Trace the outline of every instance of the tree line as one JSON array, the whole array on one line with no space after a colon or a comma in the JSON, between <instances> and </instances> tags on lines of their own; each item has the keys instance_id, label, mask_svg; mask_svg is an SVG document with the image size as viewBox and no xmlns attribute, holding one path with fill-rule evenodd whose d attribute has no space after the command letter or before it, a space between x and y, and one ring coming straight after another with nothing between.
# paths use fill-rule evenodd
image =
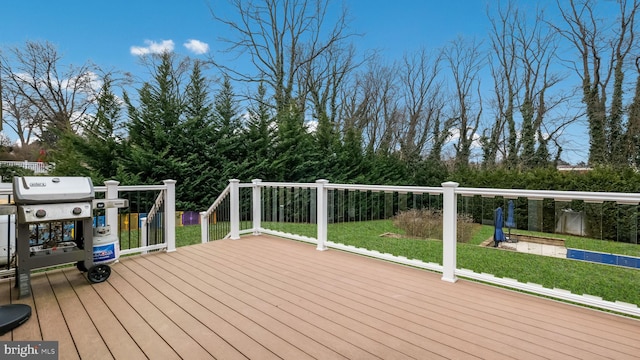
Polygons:
<instances>
[{"instance_id":1,"label":"tree line","mask_svg":"<svg viewBox=\"0 0 640 360\"><path fill-rule=\"evenodd\" d=\"M449 178L466 179L471 183L483 183L481 175L506 169L519 173L552 169L562 160L563 149L571 143L565 132L583 118L589 131L589 165L635 167L640 159L640 71L635 18L640 2L636 0L599 1L583 0L557 1L554 19L543 9L528 10L527 3L505 2L486 10L491 25L486 39L457 37L440 49L419 48L390 63L377 53L358 51L355 44L360 35L349 32L348 10L328 0L300 1L267 0L260 4L229 0L235 11L224 15L211 10L213 19L227 25L229 31L222 44L248 58L250 69L237 70L232 64L215 59L196 60L173 53L152 54L144 58L149 73L146 81L138 82L116 70L106 71L91 63L66 67L54 44L34 41L0 51L0 82L3 124L17 134L21 151L45 151L47 161L55 162L58 174L90 176L97 182L113 178L127 184L148 184L171 178L178 180L179 206L184 209L205 209L230 178L304 182L324 178L334 182L436 185Z\"/></svg>"}]
</instances>

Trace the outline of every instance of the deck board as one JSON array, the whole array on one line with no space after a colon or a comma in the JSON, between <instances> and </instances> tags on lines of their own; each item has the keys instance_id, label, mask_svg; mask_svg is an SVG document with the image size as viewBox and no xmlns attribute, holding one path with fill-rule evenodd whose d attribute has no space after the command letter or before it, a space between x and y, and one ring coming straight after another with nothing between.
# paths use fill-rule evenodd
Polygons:
<instances>
[{"instance_id":1,"label":"deck board","mask_svg":"<svg viewBox=\"0 0 640 360\"><path fill-rule=\"evenodd\" d=\"M131 304L127 302L118 289L114 287L119 276L118 272L112 271L112 274L106 283L98 284L91 286L96 292L114 316L117 321L124 327L129 335L147 357L151 359L179 359L179 357L175 352L151 326L141 314L139 314ZM117 263L114 268L118 267Z\"/></svg>"},{"instance_id":2,"label":"deck board","mask_svg":"<svg viewBox=\"0 0 640 360\"><path fill-rule=\"evenodd\" d=\"M55 295L47 273L38 273L31 276L31 291L37 313L37 323L40 327L42 338L37 340L53 340L58 341L58 350L61 358L68 359L80 359L75 343L67 324L67 318L72 318L70 313L65 317ZM31 318L27 323L31 326L37 325ZM32 340L27 337L20 340ZM14 336L14 340L19 340ZM13 296L16 296L15 291Z\"/></svg>"},{"instance_id":3,"label":"deck board","mask_svg":"<svg viewBox=\"0 0 640 360\"><path fill-rule=\"evenodd\" d=\"M469 304L456 308L451 308L452 312L435 314L438 318L428 317L429 321L438 321L447 333L470 340L477 334L486 337L482 332L487 325L492 325L499 329L501 327L505 329L502 333L497 332L493 335L505 345L496 344L495 340L489 346L493 349L508 347L511 352L518 346L534 354L550 356L557 351L563 351L566 356L587 356L593 353L606 356L612 348L621 351L626 350L629 355L633 355L634 348L618 342L602 338L602 333L598 333L599 344L595 345L580 338L583 333L566 328L561 333L551 336L545 328L541 328L540 318L529 318L522 305L516 301L501 304L499 308L494 306L492 300L477 304L468 311ZM389 290L402 296L401 289L396 283L399 277L394 277L394 284L387 284L382 280L361 275L356 280L349 276L347 287L351 293L358 293L362 295L359 301L369 301L366 295L373 291L381 296L375 299L387 299ZM396 318L408 319L424 312L425 301L431 301L428 297L413 302L413 307L403 314L396 311L391 315ZM440 302L430 302L428 305L446 309L454 305L449 284L443 282L444 287L449 287L448 291ZM340 287L339 281L341 274L335 273L330 277L331 267L327 267L324 277L331 280L325 285L332 288ZM414 297L420 288L419 284L409 282L409 286L404 289L405 293ZM374 302L370 302L376 309L376 314L388 312L392 305L390 301L381 306L376 306ZM554 350L539 349L536 343L545 342ZM360 274L369 274L368 268L360 267L352 270ZM304 268L311 260L306 259L296 259ZM378 266L374 269L383 280L387 277L379 271L382 267ZM260 250L262 254L271 250L266 247ZM405 323L402 327L411 327L410 323ZM638 338L632 340L638 347ZM510 353L511 357L524 355ZM487 341L476 337L475 341ZM557 322L557 326L561 327L563 323ZM294 266L290 261L286 266ZM457 328L448 326L457 324ZM456 335L456 330L463 330Z\"/></svg>"},{"instance_id":4,"label":"deck board","mask_svg":"<svg viewBox=\"0 0 640 360\"><path fill-rule=\"evenodd\" d=\"M440 319L420 317L415 311L395 311L398 303L396 289L389 291L380 288L379 281L358 282L358 284L345 284L340 291L336 290L344 279L341 273L332 278L327 271L323 273L323 278L311 283L306 280L312 278L313 274L305 272L304 268L309 260L303 259L295 272L297 279L291 279L290 287L307 290L312 298L321 298L325 296L323 302L331 301L331 309L345 315L350 316L360 323L366 324L375 329L385 329L386 335L386 341L395 340L393 346L404 351L409 346L413 347L422 346L440 356L453 356L457 358L464 358L478 352L487 352L494 351L491 358L533 357L533 353L524 353L516 348L493 339L486 339L485 335L468 331L473 324L467 323L462 324L460 330L446 324L450 321L448 314L436 314ZM365 295L359 295L359 286L368 291L376 291L379 296L373 299ZM463 347L471 354L465 354L455 350L455 346L460 344L460 338L467 342ZM434 329L422 324L433 324L435 320L439 325L439 329ZM429 354L412 353L407 355L422 357L435 355ZM367 272L368 268L360 268L360 272ZM414 289L420 285L416 283L412 285ZM289 262L286 267L294 266ZM334 294L326 298L325 294ZM407 340L402 343L400 339Z\"/></svg>"},{"instance_id":5,"label":"deck board","mask_svg":"<svg viewBox=\"0 0 640 360\"><path fill-rule=\"evenodd\" d=\"M179 248L176 252L127 257L112 266L112 276L102 284L90 284L84 275L72 267L31 275L32 296L19 300L11 279L0 280L0 303L24 303L32 306L32 318L20 327L0 337L0 341L17 340L58 340L60 359L376 359L636 359L640 349L640 321L464 280L452 284L440 280L440 274L333 250L321 252L308 244L265 236L251 236L236 240L225 240Z\"/></svg>"},{"instance_id":6,"label":"deck board","mask_svg":"<svg viewBox=\"0 0 640 360\"><path fill-rule=\"evenodd\" d=\"M403 294L414 294L422 289L419 283L412 283L403 290L396 284L383 284L389 276L381 271L380 266L370 269L360 266L354 270L359 276L355 281L351 275L342 289L344 296L355 300L361 305L367 302L371 307L367 313L374 313L378 316L385 315L388 322L404 320L399 327L419 331L420 325L415 321L432 324L437 324L436 329L452 336L453 344L461 338L468 342L494 350L500 350L507 356L519 358L525 356L551 356L562 348L565 356L589 356L592 352L581 349L592 347L590 343L577 339L573 339L562 334L549 334L548 331L540 332L534 327L522 326L520 315L524 309L518 309L518 313L504 314L504 308L497 309L493 314L487 304L471 304L478 307L472 312L466 309L471 305L456 306L455 291L450 291L459 284L452 286L443 281L441 285L448 292L441 302L430 301L431 293L428 298L409 301L403 298L400 302L412 306L407 310L392 307ZM341 273L330 274L332 268L325 263L324 279L313 284L312 288L327 292L342 287L340 283L344 277ZM313 274L305 273L303 267L309 265L311 259L292 259L287 263L287 267L295 266L292 262L301 262L296 274L302 274L301 278L307 279ZM536 344L545 341L553 350L541 349ZM367 296L373 291L377 295L373 301ZM427 310L430 308L443 309L438 312ZM496 329L490 333L486 332L487 327ZM361 274L369 274L376 270L376 275L367 276ZM259 253L264 254L270 249L264 248ZM394 329L394 333L401 333L403 329ZM594 347L590 350L597 352L600 347ZM526 352L518 352L518 348ZM295 286L301 286L299 281ZM419 315L425 315L421 320ZM226 256L234 256L230 253Z\"/></svg>"},{"instance_id":7,"label":"deck board","mask_svg":"<svg viewBox=\"0 0 640 360\"><path fill-rule=\"evenodd\" d=\"M386 354L387 357L392 356L423 358L434 358L439 356L437 352L454 353L456 349L443 346L439 343L420 337L422 343L418 345L404 338L414 335L390 323L384 324L368 316L356 308L364 306L359 302L344 304L348 299L341 295L316 289L320 284L310 284L304 280L313 282L313 277L300 274L298 270L288 275L284 272L278 272L261 260L247 261L241 257L237 262L229 260L231 254L224 254L218 257L216 265L225 265L228 269L224 277L231 277L236 279L235 284L242 280L236 275L244 272L248 288L259 287L277 289L271 291L281 297L280 302L287 301L296 304L303 312L308 313L310 308L315 316L334 322L338 325L348 329L353 329L355 333L362 335L360 347L364 349L371 349L374 354ZM200 254L194 253L193 256L200 257L202 265L211 254ZM457 351L456 358L463 358L465 354ZM259 261L262 262L260 266L253 265ZM234 269L234 263L240 265ZM301 280L293 279L300 276ZM282 306L288 306L285 302Z\"/></svg>"},{"instance_id":8,"label":"deck board","mask_svg":"<svg viewBox=\"0 0 640 360\"><path fill-rule=\"evenodd\" d=\"M83 276L74 269L64 270L64 274L82 302L81 303L93 323L108 349L112 354L114 358L127 358L133 360L142 359L146 359L145 355L122 325L100 297L93 286L87 286Z\"/></svg>"}]
</instances>

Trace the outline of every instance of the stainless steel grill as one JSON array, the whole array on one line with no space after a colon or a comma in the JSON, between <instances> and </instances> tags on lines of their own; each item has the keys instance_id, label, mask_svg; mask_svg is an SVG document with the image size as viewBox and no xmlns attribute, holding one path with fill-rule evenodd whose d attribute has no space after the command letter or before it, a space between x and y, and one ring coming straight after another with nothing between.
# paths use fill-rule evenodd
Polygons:
<instances>
[{"instance_id":1,"label":"stainless steel grill","mask_svg":"<svg viewBox=\"0 0 640 360\"><path fill-rule=\"evenodd\" d=\"M16 250L18 257L16 275L16 280L20 297L30 295L30 271L34 269L76 262L80 270L88 270L89 281L100 282L106 280L110 273L110 268L104 264L93 266L93 234L92 223L94 191L91 179L86 177L14 177L13 189L17 215L17 233Z\"/></svg>"}]
</instances>

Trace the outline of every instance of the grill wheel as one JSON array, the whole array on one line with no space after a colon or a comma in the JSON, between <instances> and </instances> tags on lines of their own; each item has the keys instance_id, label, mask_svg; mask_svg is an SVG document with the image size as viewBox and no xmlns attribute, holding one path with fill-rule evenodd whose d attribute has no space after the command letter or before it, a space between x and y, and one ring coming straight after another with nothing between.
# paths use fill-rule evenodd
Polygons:
<instances>
[{"instance_id":1,"label":"grill wheel","mask_svg":"<svg viewBox=\"0 0 640 360\"><path fill-rule=\"evenodd\" d=\"M100 283L106 281L110 275L111 271L109 266L104 264L100 264L92 267L88 271L88 278L90 282L95 283Z\"/></svg>"}]
</instances>

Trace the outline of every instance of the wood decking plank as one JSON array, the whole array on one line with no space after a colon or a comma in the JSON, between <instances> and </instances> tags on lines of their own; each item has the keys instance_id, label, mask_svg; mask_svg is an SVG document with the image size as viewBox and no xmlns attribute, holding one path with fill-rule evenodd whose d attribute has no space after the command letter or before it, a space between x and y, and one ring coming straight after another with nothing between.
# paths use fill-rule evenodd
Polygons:
<instances>
[{"instance_id":1,"label":"wood decking plank","mask_svg":"<svg viewBox=\"0 0 640 360\"><path fill-rule=\"evenodd\" d=\"M185 283L190 283L191 289L182 287L181 290L186 294L193 298L197 298L200 303L207 306L210 310L226 322L231 323L251 338L259 342L267 349L271 351L278 350L278 356L295 359L298 358L309 358L309 355L300 350L293 344L288 343L279 337L278 330L282 331L287 329L277 326L273 331L269 331L262 326L260 322L253 318L246 316L246 312L250 312L250 310L231 303L218 300L221 294L205 291L207 286L199 282L195 284L189 282L200 275L196 272L193 272L185 278L173 283L180 287L180 282ZM259 313L250 313L259 317Z\"/></svg>"},{"instance_id":2,"label":"wood decking plank","mask_svg":"<svg viewBox=\"0 0 640 360\"><path fill-rule=\"evenodd\" d=\"M94 287L105 286L109 286L106 284L90 284L87 279L75 269L65 269L64 274L75 292L82 301L81 303L112 355L116 359L146 359L145 355L126 330L114 315L97 293Z\"/></svg>"},{"instance_id":3,"label":"wood decking plank","mask_svg":"<svg viewBox=\"0 0 640 360\"><path fill-rule=\"evenodd\" d=\"M202 347L200 344L195 343L188 333L175 324L168 316L161 311L147 298L132 285L129 280L121 276L116 277L108 280L119 292L125 300L135 311L141 315L144 319L153 329L175 352L180 358L206 359L212 357ZM112 273L120 274L122 264L117 264L112 267Z\"/></svg>"},{"instance_id":4,"label":"wood decking plank","mask_svg":"<svg viewBox=\"0 0 640 360\"><path fill-rule=\"evenodd\" d=\"M31 316L29 320L12 331L11 338L24 339L29 339L33 341L37 341L42 340L42 336L39 324L38 323L38 318L37 309L34 304L33 294L27 297L21 299L17 299L18 291L14 291L15 282L14 279L11 279L11 289L12 297L15 295L16 299L12 300L11 303L24 304L31 306Z\"/></svg>"},{"instance_id":5,"label":"wood decking plank","mask_svg":"<svg viewBox=\"0 0 640 360\"><path fill-rule=\"evenodd\" d=\"M79 353L61 308L50 283L49 277L47 273L36 273L31 275L31 292L34 300L34 304L38 314L38 321L42 335L42 340L47 341L58 341L58 351L61 359L80 359ZM23 339L27 341L32 339Z\"/></svg>"},{"instance_id":6,"label":"wood decking plank","mask_svg":"<svg viewBox=\"0 0 640 360\"><path fill-rule=\"evenodd\" d=\"M223 293L227 294L237 300L282 321L283 323L305 335L309 338L319 341L318 345L312 345L316 350L303 347L300 341L296 339L295 343L300 346L313 355L317 355L323 358L355 358L374 357L374 355L356 347L329 332L323 330L303 319L291 315L279 308L269 303L268 296L263 294L259 297L251 296L243 290L236 289L233 285L229 285L223 284L215 279L216 274L206 270L206 279L201 279L209 286L215 294ZM161 257L147 259L161 266L167 267L170 266L174 275L187 276L184 281L189 282L188 277L189 272L182 267L183 261L174 257L169 258L167 257L162 258ZM162 265L161 261L167 263ZM328 350L332 348L334 352ZM323 345L318 347L319 343Z\"/></svg>"},{"instance_id":7,"label":"wood decking plank","mask_svg":"<svg viewBox=\"0 0 640 360\"><path fill-rule=\"evenodd\" d=\"M460 279L456 284L441 281L439 274L335 250L320 252L313 245L267 236L249 236L236 240L225 240L179 248L171 253L160 252L123 258L112 266L112 275L105 283L91 284L75 269L69 268L31 274L32 297L18 299L11 280L0 280L0 302L25 303L32 306L32 319L0 340L53 340L59 342L60 359L114 358L119 359L212 359L276 359L280 358L363 359L536 359L636 359L640 351L640 321Z\"/></svg>"},{"instance_id":8,"label":"wood decking plank","mask_svg":"<svg viewBox=\"0 0 640 360\"><path fill-rule=\"evenodd\" d=\"M77 294L70 285L62 269L47 273L51 287L55 295L79 354L80 358L85 359L114 359L110 351L97 330L90 318ZM78 271L76 276L82 276Z\"/></svg>"},{"instance_id":9,"label":"wood decking plank","mask_svg":"<svg viewBox=\"0 0 640 360\"><path fill-rule=\"evenodd\" d=\"M324 286L319 282L305 282L305 276L299 276L300 280L296 279L300 273L301 269L294 269L290 274L296 274L292 277L285 275L280 277L283 279L290 278L281 285L280 289L289 289L295 291L305 290L307 293L304 297L309 303L308 307L318 308L318 301L338 313L355 321L359 324L365 324L375 329L385 329L385 333L380 333L376 338L392 345L394 338L401 339L403 343L396 343L396 348L402 348L404 352L411 347L424 347L433 353L428 356L449 356L453 355L457 358L472 357L475 352L492 352L494 358L500 358L500 353L486 347L475 348L472 343L466 345L468 353L461 352L454 347L461 341L461 337L453 337L447 334L424 327L422 335L398 326L396 318L388 317L384 320L372 315L376 311L359 301L350 299L349 289L338 293L327 292L317 288ZM262 266L257 272L250 269L251 273L260 274L268 271L263 266L271 260L264 260L260 262ZM250 256L246 248L243 252L243 257ZM317 269L310 269L310 273L318 273ZM258 282L265 282L267 278L260 278ZM414 352L413 356L420 358L420 354ZM228 260L222 258L217 261L224 262ZM504 345L496 344L497 348ZM232 254L227 254L226 259ZM253 286L260 286L258 283Z\"/></svg>"},{"instance_id":10,"label":"wood decking plank","mask_svg":"<svg viewBox=\"0 0 640 360\"><path fill-rule=\"evenodd\" d=\"M461 281L456 288L446 293L442 293L442 299L440 304L433 304L441 307L443 302L450 306L456 303L465 303L464 299L456 298L456 290L477 293L477 301L473 303L458 308L462 316L461 320L468 321L470 315L469 310L477 311L478 316L484 318L484 321L493 322L497 325L506 325L512 327L518 327L519 331L529 331L543 337L552 344L555 341L571 344L577 351L598 352L595 347L604 348L603 356L612 350L632 356L637 352L640 339L629 339L629 333L628 328L620 332L608 331L605 335L592 318L598 319L605 315L611 318L610 314L600 313L570 305L558 303L554 308L564 309L565 317L559 321L554 314L530 313L532 303L541 305L540 301L550 301L531 296L526 296L506 290L498 290L507 297L513 296L511 301L497 305L494 303L503 301L503 296L495 297L496 290L492 292L493 297L482 295L487 287L476 283ZM421 290L417 288L407 294L411 298L417 297ZM550 325L557 329L558 334L548 335ZM584 340L585 335L592 335L591 341ZM570 317L565 315L572 312L576 314ZM626 323L629 319L618 318ZM574 355L576 350L568 349ZM508 339L511 334L504 334ZM463 287L471 287L474 289L467 289ZM597 343L594 347L593 341ZM450 295L445 299L446 295Z\"/></svg>"},{"instance_id":11,"label":"wood decking plank","mask_svg":"<svg viewBox=\"0 0 640 360\"><path fill-rule=\"evenodd\" d=\"M11 279L2 279L0 282L0 305L8 304L12 304L11 293ZM0 341L12 341L12 332L7 332L7 333L0 335Z\"/></svg>"},{"instance_id":12,"label":"wood decking plank","mask_svg":"<svg viewBox=\"0 0 640 360\"><path fill-rule=\"evenodd\" d=\"M611 352L611 351L616 352L618 351L618 356L625 356L631 358L635 356L630 352L622 353L624 352L619 352L620 349L621 348L612 349L610 344L607 346L603 346L603 344L598 344L592 349L602 352L601 355L605 356ZM566 352L573 354L578 353L578 356L582 351L585 356L591 353L588 351L580 350L581 349L574 347L569 349L565 349L565 353ZM504 341L508 341L511 346L515 342L519 341L519 337L506 337ZM579 339L576 340L582 342L579 344L588 348L591 346L591 343ZM361 275L364 274L368 274L367 270L359 267L357 273ZM549 335L550 337L557 336L561 336L559 337L565 336L561 333L556 334L550 331ZM559 305L562 307L567 307L571 309L574 307L563 304L554 303L557 305ZM483 286L484 289L490 289L493 293L497 290L494 288ZM521 294L516 294L525 299L532 298L529 296L524 296ZM442 282L437 282L439 283L434 284L439 286L443 285L449 285ZM305 259L299 261L307 264L309 260L305 258ZM491 315L494 316L500 317L501 314L499 312ZM454 286L450 291L455 293L457 288ZM600 341L601 337L594 337L593 340ZM548 331L549 326L547 325L544 331ZM264 256L269 259L274 258L271 256ZM306 258L309 256L308 253L304 253ZM304 244L298 244L298 246L304 246ZM262 253L266 249L261 249ZM394 266L393 264L389 264L387 265ZM371 261L370 258L366 260ZM561 341L560 344L564 345ZM349 264L353 264L351 261ZM380 277L382 279L386 277ZM517 323L516 326L520 326ZM623 348L626 345L622 345ZM554 351L558 351L555 348ZM411 269L406 268L410 271ZM379 273L375 276L380 275ZM330 268L329 266L325 268ZM481 284L477 286L482 286ZM522 336L521 334L517 336ZM237 253L243 253L242 252ZM267 255L269 254L264 254ZM380 266L383 267L385 266ZM499 290L502 291L504 290ZM579 309L582 310L584 309ZM549 340L544 340L547 341Z\"/></svg>"},{"instance_id":13,"label":"wood decking plank","mask_svg":"<svg viewBox=\"0 0 640 360\"><path fill-rule=\"evenodd\" d=\"M441 314L435 314L441 317L440 322L454 324L456 316L461 317L457 324L460 329L467 327L472 333L486 327L485 323L490 324L497 319L503 321L496 323L498 329L507 328L502 334L498 331L500 338L509 339L508 346L515 347L519 344L528 351L534 351L537 342L546 341L556 351L564 350L566 356L577 356L600 352L600 355L605 356L612 351L616 351L622 354L626 351L627 356L635 356L633 348L622 343L608 342L600 337L596 339L602 343L598 346L594 346L591 342L581 339L583 332L573 332L574 338L566 334L570 329L561 334L556 334L552 337L548 337L548 325L538 320L538 324L529 326L523 324L524 317L520 314L514 316L518 319L507 318L503 315L504 309L492 312L487 304L472 304L477 307L473 312L467 311L468 304L453 311L446 315L442 313L452 306L452 299L434 305L441 309ZM342 286L355 294L359 288L362 294L361 300L366 301L366 296L372 291L381 296L375 298L384 299L388 296L383 290L385 290L384 277L377 279L366 279L361 276L355 279L337 274L331 277L332 267L325 267L325 279L333 279L325 286L338 287ZM303 271L303 267L309 265L311 259L305 258L303 259L293 259L287 263L287 266L296 266L301 267L299 271ZM415 302L409 312L414 315L425 313L424 304L420 302ZM417 284L413 284L410 288L399 290L408 294L414 294L421 290ZM515 338L509 330L519 327L520 335ZM360 268L358 274L368 274L368 268ZM473 329L475 324L470 320L477 318L477 328ZM265 253L270 250L261 247L260 252ZM394 291L399 289L397 284L393 284ZM545 325L547 328L537 328L540 324ZM313 272L309 271L307 275L311 276ZM464 317L459 314L465 311ZM343 280L349 283L343 285ZM411 278L417 278L414 274ZM385 308L390 305L386 303ZM271 255L266 258L273 258ZM469 334L465 338L469 338Z\"/></svg>"},{"instance_id":14,"label":"wood decking plank","mask_svg":"<svg viewBox=\"0 0 640 360\"><path fill-rule=\"evenodd\" d=\"M130 336L149 359L164 359L171 360L180 358L171 346L158 334L141 314L137 312L114 285L114 283L118 284L119 275L113 270L107 282L93 286L93 288L111 311L114 316L122 325ZM117 263L114 267L118 267ZM123 360L127 360L126 356Z\"/></svg>"},{"instance_id":15,"label":"wood decking plank","mask_svg":"<svg viewBox=\"0 0 640 360\"><path fill-rule=\"evenodd\" d=\"M219 359L247 359L244 356L218 336L214 331L203 324L198 317L188 313L183 307L183 303L176 301L176 292L171 290L170 286L166 284L159 284L148 280L156 275L150 272L141 266L137 266L139 259L128 259L118 267L118 271L139 291L145 295L161 311L169 317L179 326L189 334L195 342L199 344L212 356Z\"/></svg>"},{"instance_id":16,"label":"wood decking plank","mask_svg":"<svg viewBox=\"0 0 640 360\"><path fill-rule=\"evenodd\" d=\"M351 275L331 278L326 266L323 278L307 286L308 291L318 294L335 292L359 305L358 308L367 307L369 313L374 314L376 319L387 322L395 328L394 333L398 334L407 333L402 337L407 339L412 338L412 334L428 337L454 348L462 339L469 343L465 346L472 353L495 351L494 358L502 356L509 357L536 357L540 355L533 352L533 347L519 351L517 346L504 343L476 331L486 329L470 322L457 324L457 328L451 325L450 310L446 307L439 307L438 313L427 309L421 313L415 311L423 309L419 307L408 308L402 298L398 297L396 291L381 291L379 281L370 281L359 285L351 284L346 285L340 290L340 283L351 279ZM306 278L313 275L313 270L307 270L302 266L297 266L295 272L301 276L299 281L304 282ZM372 291L379 295L374 298L368 296ZM421 338L413 336L418 344ZM309 264L308 260L300 263ZM290 261L286 266L291 266ZM293 283L292 286L300 286ZM430 327L437 327L437 330ZM266 250L261 248L261 252Z\"/></svg>"}]
</instances>

